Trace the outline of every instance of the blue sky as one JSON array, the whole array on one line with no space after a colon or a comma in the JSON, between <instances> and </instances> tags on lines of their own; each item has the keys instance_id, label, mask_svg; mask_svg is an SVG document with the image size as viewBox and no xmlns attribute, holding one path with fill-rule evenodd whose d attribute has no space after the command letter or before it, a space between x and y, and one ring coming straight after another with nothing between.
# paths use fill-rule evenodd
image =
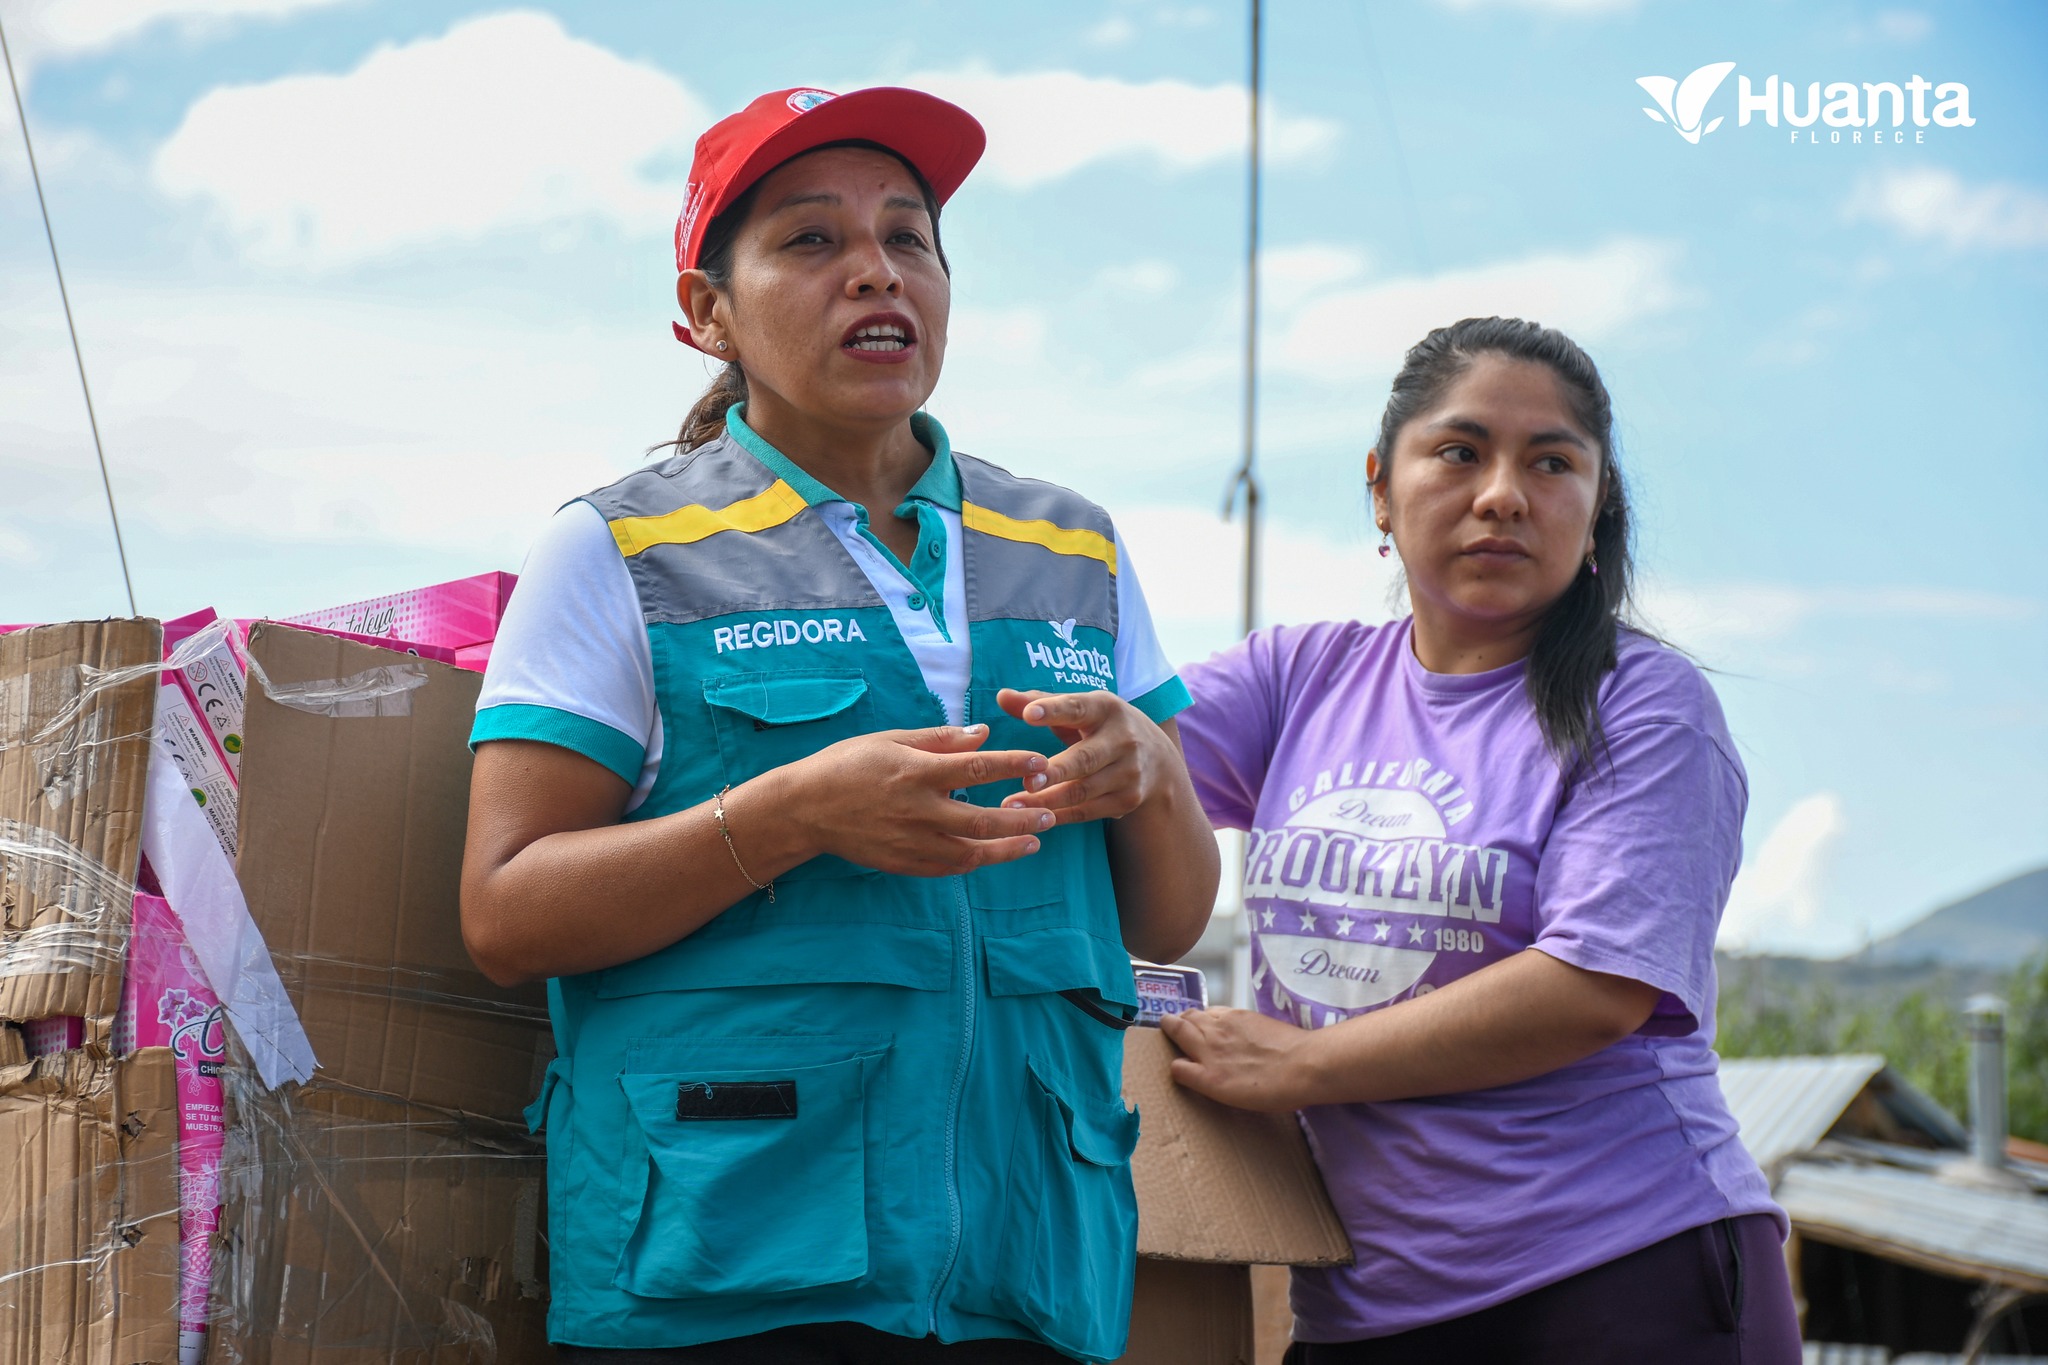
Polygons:
<instances>
[{"instance_id":1,"label":"blue sky","mask_svg":"<svg viewBox=\"0 0 2048 1365\"><path fill-rule=\"evenodd\" d=\"M17 51L144 612L284 613L517 563L554 506L628 468L674 429L706 369L668 339L671 225L693 140L708 122L769 88L914 83L962 102L991 128L991 152L946 215L957 297L948 372L932 404L962 448L1084 489L1117 513L1175 655L1197 658L1233 635L1236 531L1216 517L1239 437L1245 21L1238 6L1124 0L1008 6L670 3L540 7L326 0L9 0L0 12ZM1521 312L1573 332L1607 373L1638 503L1647 617L1714 669L1752 779L1747 855L1725 941L1755 947L1839 953L1944 901L2048 859L2048 537L2042 534L2048 355L2048 12L2036 5L1437 0L1376 4L1269 3L1266 365L1261 433L1270 532L1264 620L1387 614L1389 575L1364 533L1363 456L1398 353L1429 327L1473 312ZM11 110L0 130L0 621L116 614L121 585L53 280ZM1904 125L1902 142L1738 122L1738 79L1964 84L1973 126ZM1635 80L1735 62L1700 118L1724 122L1689 145Z\"/></svg>"}]
</instances>

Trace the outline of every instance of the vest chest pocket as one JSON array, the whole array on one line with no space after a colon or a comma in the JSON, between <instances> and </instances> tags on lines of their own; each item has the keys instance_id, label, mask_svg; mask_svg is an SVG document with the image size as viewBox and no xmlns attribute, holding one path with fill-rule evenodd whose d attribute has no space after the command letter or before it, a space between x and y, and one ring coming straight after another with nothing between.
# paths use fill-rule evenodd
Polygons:
<instances>
[{"instance_id":1,"label":"vest chest pocket","mask_svg":"<svg viewBox=\"0 0 2048 1365\"><path fill-rule=\"evenodd\" d=\"M794 669L726 674L704 680L703 695L712 716L725 782L735 786L769 771L807 757L836 742L877 730L874 707L865 676L859 669ZM797 880L861 874L867 870L828 854L791 870L784 878Z\"/></svg>"},{"instance_id":2,"label":"vest chest pocket","mask_svg":"<svg viewBox=\"0 0 2048 1365\"><path fill-rule=\"evenodd\" d=\"M678 1045L674 1053L698 1061L686 1070L628 1073L620 1077L630 1109L621 1213L623 1237L614 1283L631 1294L654 1299L785 1292L858 1280L868 1272L865 1088L887 1044L849 1053L830 1039L762 1040L755 1045L717 1040Z\"/></svg>"}]
</instances>

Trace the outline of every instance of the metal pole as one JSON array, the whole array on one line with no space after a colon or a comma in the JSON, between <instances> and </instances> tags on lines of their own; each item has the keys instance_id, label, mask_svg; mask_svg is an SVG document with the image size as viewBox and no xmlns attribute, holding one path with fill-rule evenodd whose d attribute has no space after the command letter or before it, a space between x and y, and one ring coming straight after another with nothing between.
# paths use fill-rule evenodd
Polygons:
<instances>
[{"instance_id":1,"label":"metal pole","mask_svg":"<svg viewBox=\"0 0 2048 1365\"><path fill-rule=\"evenodd\" d=\"M4 60L40 209L84 397L104 491L115 538L130 615L138 615L129 568L85 367L37 165L35 159L24 107L4 31L4 25L0 25L0 60Z\"/></svg>"},{"instance_id":2,"label":"metal pole","mask_svg":"<svg viewBox=\"0 0 2048 1365\"><path fill-rule=\"evenodd\" d=\"M1259 512L1260 491L1256 471L1257 403L1262 156L1261 115L1263 87L1262 0L1249 0L1249 113L1247 179L1246 304L1244 330L1243 419L1241 462L1226 493L1226 516L1242 492L1245 518L1241 592L1241 634L1249 635L1258 622ZM1238 912L1232 933L1231 1004L1242 1009L1252 1006L1250 922L1240 889L1236 897ZM1242 864L1250 849L1241 838L1238 842L1238 886L1242 887Z\"/></svg>"},{"instance_id":3,"label":"metal pole","mask_svg":"<svg viewBox=\"0 0 2048 1365\"><path fill-rule=\"evenodd\" d=\"M1244 335L1243 416L1242 461L1236 482L1244 495L1245 531L1242 583L1242 630L1247 635L1256 627L1258 618L1259 512L1260 490L1256 473L1257 408L1262 176L1261 108L1263 87L1262 0L1251 0L1249 46L1249 134L1246 259L1247 278Z\"/></svg>"},{"instance_id":4,"label":"metal pole","mask_svg":"<svg viewBox=\"0 0 2048 1365\"><path fill-rule=\"evenodd\" d=\"M1989 994L1970 997L1964 1008L1964 1020L1970 1043L1970 1071L1968 1081L1973 1156L1980 1165L1993 1170L2005 1168L2008 1119L2004 1039L2005 1003L1999 998Z\"/></svg>"}]
</instances>

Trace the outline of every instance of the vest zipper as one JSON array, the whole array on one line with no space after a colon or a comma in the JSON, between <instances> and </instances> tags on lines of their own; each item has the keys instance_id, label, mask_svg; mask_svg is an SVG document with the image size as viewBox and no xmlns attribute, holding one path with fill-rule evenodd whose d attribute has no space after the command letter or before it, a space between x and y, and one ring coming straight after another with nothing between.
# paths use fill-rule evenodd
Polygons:
<instances>
[{"instance_id":1,"label":"vest zipper","mask_svg":"<svg viewBox=\"0 0 2048 1365\"><path fill-rule=\"evenodd\" d=\"M976 977L971 910L964 891L964 878L954 877L953 881L959 933L959 962L963 982L961 1043L950 1094L945 1139L946 1174L950 1224L947 1254L933 1288L929 1309L929 1334L938 1335L937 1306L956 1264L963 1233L963 1219L958 1176L958 1137L961 1102L970 1060L976 1020ZM963 699L962 725L970 723L971 701Z\"/></svg>"}]
</instances>

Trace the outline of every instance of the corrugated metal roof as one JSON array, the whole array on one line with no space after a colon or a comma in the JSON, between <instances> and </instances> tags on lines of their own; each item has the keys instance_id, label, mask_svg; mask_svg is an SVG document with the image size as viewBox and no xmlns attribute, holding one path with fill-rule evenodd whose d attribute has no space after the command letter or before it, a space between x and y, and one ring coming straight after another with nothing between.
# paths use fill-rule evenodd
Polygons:
<instances>
[{"instance_id":1,"label":"corrugated metal roof","mask_svg":"<svg viewBox=\"0 0 2048 1365\"><path fill-rule=\"evenodd\" d=\"M1896 1259L1907 1259L1947 1274L1991 1280L2038 1292L2048 1292L2048 1201L2023 1193L1990 1191L1942 1181L1935 1175L1880 1165L1806 1160L1790 1164L1777 1183L1774 1195L1803 1233Z\"/></svg>"},{"instance_id":2,"label":"corrugated metal roof","mask_svg":"<svg viewBox=\"0 0 2048 1365\"><path fill-rule=\"evenodd\" d=\"M1811 1149L1826 1134L1868 1082L1884 1068L1884 1058L1873 1054L1850 1054L1838 1056L1796 1057L1722 1061L1720 1068L1721 1088L1739 1125L1741 1141L1764 1171L1773 1173L1780 1162Z\"/></svg>"}]
</instances>

